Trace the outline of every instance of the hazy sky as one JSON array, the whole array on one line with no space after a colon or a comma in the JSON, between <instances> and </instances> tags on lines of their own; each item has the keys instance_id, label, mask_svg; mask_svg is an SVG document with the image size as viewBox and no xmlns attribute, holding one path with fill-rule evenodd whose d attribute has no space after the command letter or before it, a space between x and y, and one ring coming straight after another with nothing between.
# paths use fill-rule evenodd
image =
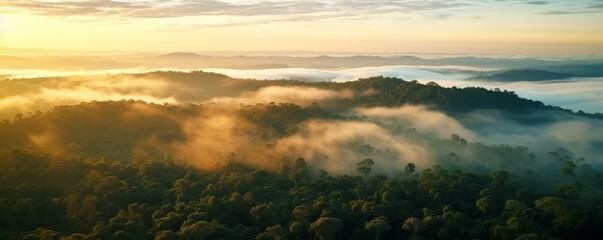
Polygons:
<instances>
[{"instance_id":1,"label":"hazy sky","mask_svg":"<svg viewBox=\"0 0 603 240\"><path fill-rule=\"evenodd\" d=\"M422 0L325 0L319 1L297 0L221 0L147 0L139 1L117 0L71 1L51 0L1 0L0 5L0 47L73 50L162 51L315 51L399 53L532 54L589 54L600 55L603 51L603 0L448 0L444 1Z\"/></svg>"}]
</instances>

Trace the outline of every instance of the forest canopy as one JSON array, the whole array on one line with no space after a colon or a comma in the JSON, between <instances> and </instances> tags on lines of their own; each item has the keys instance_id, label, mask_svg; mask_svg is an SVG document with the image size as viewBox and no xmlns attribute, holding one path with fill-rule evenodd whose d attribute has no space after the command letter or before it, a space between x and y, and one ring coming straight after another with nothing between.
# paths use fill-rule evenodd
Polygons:
<instances>
[{"instance_id":1,"label":"forest canopy","mask_svg":"<svg viewBox=\"0 0 603 240\"><path fill-rule=\"evenodd\" d=\"M603 221L603 177L601 173L601 114L577 113L519 97L514 92L476 88L446 88L433 83L424 84L395 78L375 77L346 83L244 80L211 73L152 72L143 74L106 75L12 80L0 82L27 96L37 96L28 110L0 123L0 238L5 239L586 239L596 236ZM67 99L52 101L31 87L38 84L48 86L62 84L64 90L76 86L91 86L107 80L122 84L110 91L135 97L146 82L176 81L182 89L148 88L159 98L148 101L136 100L86 101L68 104Z\"/></svg>"}]
</instances>

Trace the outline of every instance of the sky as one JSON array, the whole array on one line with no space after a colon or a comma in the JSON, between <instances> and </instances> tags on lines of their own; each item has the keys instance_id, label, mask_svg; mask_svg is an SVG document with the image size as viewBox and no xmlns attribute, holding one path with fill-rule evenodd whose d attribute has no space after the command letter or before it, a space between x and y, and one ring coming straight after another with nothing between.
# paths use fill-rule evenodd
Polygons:
<instances>
[{"instance_id":1,"label":"sky","mask_svg":"<svg viewBox=\"0 0 603 240\"><path fill-rule=\"evenodd\" d=\"M150 52L191 51L306 51L372 53L439 53L462 54L529 54L596 55L603 53L603 0L448 0L444 1L424 0L324 0L318 1L296 0L220 0L145 0L141 1L111 0L78 1L74 0L2 0L0 4L0 46L15 48L87 51L127 51Z\"/></svg>"}]
</instances>

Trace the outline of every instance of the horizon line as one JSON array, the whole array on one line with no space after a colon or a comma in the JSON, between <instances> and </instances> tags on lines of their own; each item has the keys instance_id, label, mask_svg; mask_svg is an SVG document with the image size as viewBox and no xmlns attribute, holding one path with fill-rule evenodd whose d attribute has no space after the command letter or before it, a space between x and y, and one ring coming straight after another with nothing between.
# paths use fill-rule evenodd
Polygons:
<instances>
[{"instance_id":1,"label":"horizon line","mask_svg":"<svg viewBox=\"0 0 603 240\"><path fill-rule=\"evenodd\" d=\"M158 51L136 50L76 50L33 48L18 48L5 45L0 45L0 56L54 56L48 53L63 54L68 54L71 56L82 56L72 54L87 54L94 53L106 55L123 54L160 54L183 53L192 53L202 55L199 53L213 53L218 55L209 55L210 57L239 56L260 56L269 57L274 55L262 55L262 53L275 53L279 56L304 57L317 56L337 56L341 55L352 56L386 56L399 55L414 56L418 55L447 56L494 56L515 58L518 57L544 57L559 58L568 57L591 58L598 58L603 57L603 54L592 53L584 54L568 54L552 53L548 54L538 53L530 53L510 54L490 52L486 53L446 52L379 52L331 51L309 50L198 50L194 49L188 50L174 50ZM3 54L3 50L19 52L19 54ZM235 55L238 53L250 53L256 55ZM234 55L225 55L227 54L236 54Z\"/></svg>"}]
</instances>

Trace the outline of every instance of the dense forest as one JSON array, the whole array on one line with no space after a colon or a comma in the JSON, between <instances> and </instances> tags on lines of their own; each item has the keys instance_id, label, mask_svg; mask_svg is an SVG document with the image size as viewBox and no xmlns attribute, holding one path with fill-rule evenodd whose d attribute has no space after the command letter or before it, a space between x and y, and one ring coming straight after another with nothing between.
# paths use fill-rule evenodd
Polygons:
<instances>
[{"instance_id":1,"label":"dense forest","mask_svg":"<svg viewBox=\"0 0 603 240\"><path fill-rule=\"evenodd\" d=\"M443 88L434 83L424 84L392 78L378 77L343 83L290 81L264 81L237 79L210 73L153 72L129 75L127 79L161 78L180 83L189 90L175 96L179 104L160 104L134 100L98 101L56 105L47 110L18 114L0 123L0 239L590 239L598 239L603 221L603 179L600 162L600 137L588 138L591 146L572 149L569 140L541 149L528 148L515 138L514 144L481 142L483 126L473 123L477 113L485 121L485 112L518 126L542 129L559 124L567 129L574 126L600 126L601 114L577 113L519 97L512 92L479 88ZM15 80L13 88L27 94L32 85L74 82L72 77ZM268 87L281 91L291 88L307 95L279 99L261 98ZM123 75L95 76L110 81ZM565 132L554 132L552 136L572 137Z\"/></svg>"},{"instance_id":2,"label":"dense forest","mask_svg":"<svg viewBox=\"0 0 603 240\"><path fill-rule=\"evenodd\" d=\"M0 97L22 96L31 98L28 101L35 110L47 110L56 105L73 104L78 98L62 101L49 101L57 96L44 94L49 89L54 89L58 92L67 92L67 96L81 95L70 91L81 91L95 95L96 91L104 93L99 98L113 99L113 94L138 99L143 93L152 96L148 101L157 103L172 102L180 104L214 102L223 98L231 98L272 89L276 90L291 89L298 91L307 90L321 90L336 94L330 97L307 100L311 102L320 102L321 106L331 111L344 111L349 108L382 106L387 107L395 107L410 104L419 104L451 114L456 114L481 109L498 109L522 113L543 110L562 111L592 118L603 119L603 113L586 113L581 111L577 113L555 106L546 105L541 102L519 97L512 91L476 87L458 88L454 87L450 88L442 87L435 83L421 84L416 81L406 81L398 78L374 77L345 82L313 82L294 80L268 80L238 79L215 73L199 71L184 72L172 71L159 71L137 74L107 74L84 76L48 77L0 81ZM300 103L294 93L292 98L272 99L276 102L289 102ZM0 114L0 118L9 118L13 115ZM23 113L32 109L16 108ZM156 90L153 85L163 86ZM83 97L84 101L91 97ZM10 108L3 110L9 112Z\"/></svg>"},{"instance_id":3,"label":"dense forest","mask_svg":"<svg viewBox=\"0 0 603 240\"><path fill-rule=\"evenodd\" d=\"M231 162L219 171L204 172L176 165L172 161L148 159L144 161L119 162L106 158L72 158L68 156L23 149L2 153L2 238L47 239L248 239L506 239L591 239L599 233L603 211L601 207L603 179L600 172L581 168L571 161L565 162L559 171L566 175L567 184L560 184L555 191L538 191L537 180L528 173L514 174L501 170L484 173L471 173L456 169L446 169L438 165L416 174L412 162L403 169L405 173L398 176L370 175L372 161L368 159L357 164L360 176L332 176L323 171L313 176L301 158L280 172L272 173Z\"/></svg>"}]
</instances>

